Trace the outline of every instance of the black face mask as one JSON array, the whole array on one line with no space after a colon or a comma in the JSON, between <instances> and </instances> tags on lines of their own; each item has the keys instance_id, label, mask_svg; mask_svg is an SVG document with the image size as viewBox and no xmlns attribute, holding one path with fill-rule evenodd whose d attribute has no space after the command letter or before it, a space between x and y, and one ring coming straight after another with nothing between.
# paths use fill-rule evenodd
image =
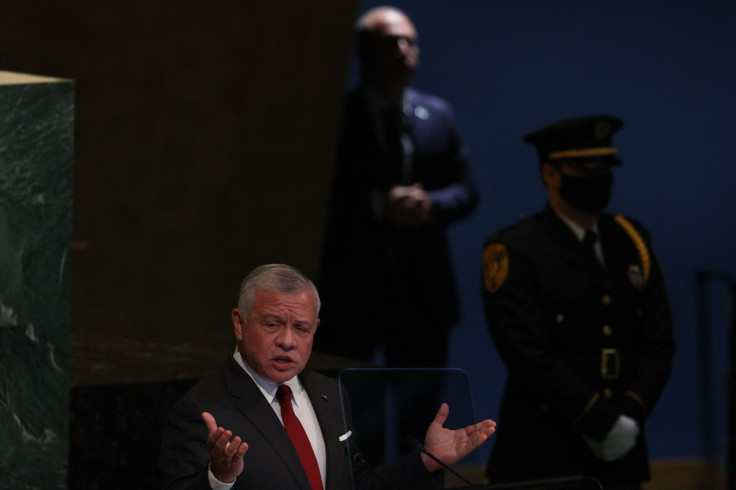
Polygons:
<instances>
[{"instance_id":1,"label":"black face mask","mask_svg":"<svg viewBox=\"0 0 736 490\"><path fill-rule=\"evenodd\" d=\"M604 174L579 176L573 176L561 174L562 178L559 193L565 200L576 208L582 211L592 213L599 213L607 206L611 196L613 180L613 174L609 172Z\"/></svg>"}]
</instances>

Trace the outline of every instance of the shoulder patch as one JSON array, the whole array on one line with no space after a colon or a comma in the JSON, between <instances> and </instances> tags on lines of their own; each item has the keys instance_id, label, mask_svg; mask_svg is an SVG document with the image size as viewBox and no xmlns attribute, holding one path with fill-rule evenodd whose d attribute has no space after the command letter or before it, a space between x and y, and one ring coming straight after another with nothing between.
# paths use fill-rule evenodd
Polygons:
<instances>
[{"instance_id":1,"label":"shoulder patch","mask_svg":"<svg viewBox=\"0 0 736 490\"><path fill-rule=\"evenodd\" d=\"M487 245L484 250L482 268L483 266L483 276L485 288L490 292L494 293L498 291L507 277L509 270L509 259L507 249L505 244L494 242Z\"/></svg>"}]
</instances>

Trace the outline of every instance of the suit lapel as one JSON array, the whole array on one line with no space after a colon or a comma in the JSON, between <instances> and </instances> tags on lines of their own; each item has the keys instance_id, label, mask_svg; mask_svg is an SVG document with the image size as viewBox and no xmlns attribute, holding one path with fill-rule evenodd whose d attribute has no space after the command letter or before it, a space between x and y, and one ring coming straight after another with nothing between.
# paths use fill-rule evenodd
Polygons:
<instances>
[{"instance_id":1,"label":"suit lapel","mask_svg":"<svg viewBox=\"0 0 736 490\"><path fill-rule=\"evenodd\" d=\"M407 102L409 106L409 117L410 121L409 128L409 135L412 143L411 168L411 172L413 181L421 181L421 170L418 166L421 159L417 157L417 152L426 147L426 130L431 113L427 108L423 106L420 94L410 87L409 87L406 94ZM417 115L422 113L422 118Z\"/></svg>"},{"instance_id":2,"label":"suit lapel","mask_svg":"<svg viewBox=\"0 0 736 490\"><path fill-rule=\"evenodd\" d=\"M327 463L326 489L342 490L350 480L347 450L347 443L339 440L340 436L345 433L340 397L335 384L328 384L321 382L319 378L309 371L305 371L300 375L300 379L308 394L318 420L325 444Z\"/></svg>"},{"instance_id":3,"label":"suit lapel","mask_svg":"<svg viewBox=\"0 0 736 490\"><path fill-rule=\"evenodd\" d=\"M227 387L231 396L238 399L235 406L272 447L274 451L281 459L300 487L306 489L310 488L308 480L295 449L289 437L280 421L256 384L231 357L225 376Z\"/></svg>"},{"instance_id":4,"label":"suit lapel","mask_svg":"<svg viewBox=\"0 0 736 490\"><path fill-rule=\"evenodd\" d=\"M383 143L378 132L377 119L378 115L373 113L370 108L367 94L363 89L358 89L350 96L355 98L350 102L354 108L348 113L352 114L352 119L350 122L362 139L365 138L367 142L366 147L375 149L375 151L382 151Z\"/></svg>"}]
</instances>

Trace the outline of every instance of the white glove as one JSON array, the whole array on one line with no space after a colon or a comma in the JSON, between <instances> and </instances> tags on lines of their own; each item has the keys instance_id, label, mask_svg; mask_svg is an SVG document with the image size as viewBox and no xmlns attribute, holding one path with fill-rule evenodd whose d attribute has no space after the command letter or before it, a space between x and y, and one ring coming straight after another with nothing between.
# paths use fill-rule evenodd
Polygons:
<instances>
[{"instance_id":1,"label":"white glove","mask_svg":"<svg viewBox=\"0 0 736 490\"><path fill-rule=\"evenodd\" d=\"M636 421L624 415L621 415L609 432L601 442L596 441L587 436L583 436L584 440L598 457L605 462L611 462L621 458L635 446L640 430Z\"/></svg>"}]
</instances>

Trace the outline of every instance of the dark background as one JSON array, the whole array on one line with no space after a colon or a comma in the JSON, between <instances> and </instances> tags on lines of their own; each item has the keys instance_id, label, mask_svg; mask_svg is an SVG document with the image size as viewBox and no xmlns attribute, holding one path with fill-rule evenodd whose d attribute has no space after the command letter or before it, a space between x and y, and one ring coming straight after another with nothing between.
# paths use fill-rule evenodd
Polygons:
<instances>
[{"instance_id":1,"label":"dark background","mask_svg":"<svg viewBox=\"0 0 736 490\"><path fill-rule=\"evenodd\" d=\"M736 204L733 191L736 175L731 149L736 127L736 59L734 27L736 3L728 1L646 1L592 2L581 0L544 1L462 0L444 1L413 0L397 2L414 20L419 33L421 67L414 84L446 97L454 104L462 133L471 146L473 171L481 187L482 205L472 218L455 226L451 233L455 264L459 273L465 316L453 335L451 364L469 371L481 416L496 415L505 372L485 329L480 298L480 258L483 241L490 233L542 208L545 199L533 148L520 141L524 134L559 118L580 114L613 113L626 122L614 139L625 165L615 170L614 195L609 210L639 219L650 229L665 274L673 312L677 352L671 382L648 423L651 454L658 458L720 457L725 447L727 382L726 369L728 323L732 312L726 280L714 277L705 281L705 311L709 317L704 336L698 309L697 271L708 270L736 276Z\"/></svg>"},{"instance_id":2,"label":"dark background","mask_svg":"<svg viewBox=\"0 0 736 490\"><path fill-rule=\"evenodd\" d=\"M27 2L3 2L0 20L0 69L75 79L77 104L71 384L75 387L193 377L218 367L232 345L229 315L242 276L256 264L275 261L291 263L313 276L317 270L342 94L349 77L350 32L357 11L369 3L284 0L184 2L114 2L32 0ZM415 0L398 2L416 22L422 51L416 86L443 96L454 104L462 133L471 147L473 172L480 186L482 204L473 217L453 227L450 234L466 315L453 334L451 364L471 374L479 418L496 416L505 372L485 331L479 293L481 247L487 234L541 208L545 200L533 150L520 141L523 134L556 119L576 114L613 113L626 121L615 142L625 163L616 171L615 194L609 209L638 218L650 228L666 275L675 321L677 352L673 377L648 426L654 458L718 457L723 449L726 405L726 331L731 310L724 279L707 280L708 354L702 349L695 273L703 269L736 276L733 188L736 174L730 153L736 124L734 26L736 3L725 0L670 0L595 2L580 0Z\"/></svg>"},{"instance_id":3,"label":"dark background","mask_svg":"<svg viewBox=\"0 0 736 490\"><path fill-rule=\"evenodd\" d=\"M253 266L269 262L287 262L313 276L318 266L327 193L357 2L237 1L230 0L166 2L131 0L103 4L87 0L3 2L0 18L0 68L9 71L44 74L73 79L76 85L76 113L72 347L71 376L73 386L198 376L219 366L234 344L228 311L235 305L240 281Z\"/></svg>"}]
</instances>

